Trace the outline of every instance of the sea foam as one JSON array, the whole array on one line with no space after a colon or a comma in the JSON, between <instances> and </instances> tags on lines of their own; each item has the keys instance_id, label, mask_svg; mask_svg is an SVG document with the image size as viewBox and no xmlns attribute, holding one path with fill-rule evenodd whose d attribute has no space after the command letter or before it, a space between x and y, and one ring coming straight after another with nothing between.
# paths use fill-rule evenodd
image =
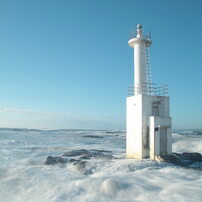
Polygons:
<instances>
[{"instance_id":1,"label":"sea foam","mask_svg":"<svg viewBox=\"0 0 202 202\"><path fill-rule=\"evenodd\" d=\"M147 159L141 160L125 159L125 131L90 131L68 130L42 130L0 129L0 201L9 202L36 202L93 201L105 202L108 201L169 201L201 201L202 195L201 189L202 179L202 172L200 171L178 167L171 164L158 162ZM173 152L197 152L201 153L202 136L195 133L181 131L173 134ZM65 153L70 155L72 151L83 151L90 158L81 160L87 162L85 166L81 168L71 163L50 165L46 165L45 162L48 156L61 156ZM67 155L65 158L79 158L83 156L71 157ZM96 151L108 151L100 154ZM96 135L103 138L95 138Z\"/></svg>"}]
</instances>

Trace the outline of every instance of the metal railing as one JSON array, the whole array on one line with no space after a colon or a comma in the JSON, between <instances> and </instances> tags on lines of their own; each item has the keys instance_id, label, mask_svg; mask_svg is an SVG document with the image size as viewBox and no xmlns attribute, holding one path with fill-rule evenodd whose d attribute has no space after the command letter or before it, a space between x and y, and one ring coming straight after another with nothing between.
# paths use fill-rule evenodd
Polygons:
<instances>
[{"instance_id":1,"label":"metal railing","mask_svg":"<svg viewBox=\"0 0 202 202\"><path fill-rule=\"evenodd\" d=\"M146 48L147 47L150 47L152 43L151 38L151 33L150 31L147 35L143 36L142 37L142 38L145 43ZM129 40L130 40L137 37L137 31L135 28L133 29L129 32Z\"/></svg>"},{"instance_id":2,"label":"metal railing","mask_svg":"<svg viewBox=\"0 0 202 202\"><path fill-rule=\"evenodd\" d=\"M167 96L168 94L168 85L158 86L156 84L152 83L140 83L142 84L137 84L134 86L129 86L128 93L128 95L134 95L141 94L150 95L163 96Z\"/></svg>"},{"instance_id":3,"label":"metal railing","mask_svg":"<svg viewBox=\"0 0 202 202\"><path fill-rule=\"evenodd\" d=\"M138 29L134 28L130 30L129 35L129 40L136 37L137 35L137 30Z\"/></svg>"},{"instance_id":4,"label":"metal railing","mask_svg":"<svg viewBox=\"0 0 202 202\"><path fill-rule=\"evenodd\" d=\"M130 30L129 33L129 40L133 38L136 38L137 34L137 30L138 29L134 28ZM144 37L142 38L146 40L151 39L151 34L150 30L149 33L144 35L144 29L142 32L143 36Z\"/></svg>"}]
</instances>

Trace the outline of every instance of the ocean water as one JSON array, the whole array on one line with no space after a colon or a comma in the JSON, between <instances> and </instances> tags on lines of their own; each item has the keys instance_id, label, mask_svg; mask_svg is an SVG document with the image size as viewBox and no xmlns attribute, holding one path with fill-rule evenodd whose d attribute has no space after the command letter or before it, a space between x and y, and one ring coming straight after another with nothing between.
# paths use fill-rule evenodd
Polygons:
<instances>
[{"instance_id":1,"label":"ocean water","mask_svg":"<svg viewBox=\"0 0 202 202\"><path fill-rule=\"evenodd\" d=\"M65 130L41 130L19 129L0 129L0 202L62 202L66 201L77 202L127 201L125 202L136 201L141 202L154 201L178 201L197 202L202 200L202 172L198 170L187 169L175 166L171 164L157 162L150 160L135 160L125 159L125 131L109 131ZM173 134L173 152L197 152L202 153L202 132L198 131L178 131ZM84 159L83 163L71 163L67 156L67 163L60 163L53 165L46 165L45 163L48 156L61 156L66 153L76 150L86 152L91 154L90 158ZM76 161L78 156L72 157Z\"/></svg>"}]
</instances>

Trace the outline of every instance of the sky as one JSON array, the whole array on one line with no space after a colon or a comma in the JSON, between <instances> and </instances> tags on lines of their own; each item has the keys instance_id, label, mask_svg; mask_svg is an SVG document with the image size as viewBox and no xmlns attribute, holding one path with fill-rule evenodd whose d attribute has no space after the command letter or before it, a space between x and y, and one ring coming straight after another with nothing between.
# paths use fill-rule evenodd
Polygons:
<instances>
[{"instance_id":1,"label":"sky","mask_svg":"<svg viewBox=\"0 0 202 202\"><path fill-rule=\"evenodd\" d=\"M0 127L31 128L48 128L125 130L126 120L126 98L128 94L128 88L133 82L133 50L128 45L129 31L138 24L142 24L145 30L151 30L153 43L150 49L151 55L152 78L153 82L159 85L167 84L169 87L170 105L173 129L202 129L202 37L202 11L202 0L89 0L0 0Z\"/></svg>"}]
</instances>

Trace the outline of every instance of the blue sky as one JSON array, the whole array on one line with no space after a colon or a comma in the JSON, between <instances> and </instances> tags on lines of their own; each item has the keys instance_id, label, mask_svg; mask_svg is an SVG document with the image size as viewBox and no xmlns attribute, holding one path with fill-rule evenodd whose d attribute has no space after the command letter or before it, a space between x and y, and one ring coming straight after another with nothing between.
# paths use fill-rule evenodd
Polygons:
<instances>
[{"instance_id":1,"label":"blue sky","mask_svg":"<svg viewBox=\"0 0 202 202\"><path fill-rule=\"evenodd\" d=\"M147 0L54 0L0 0L0 127L51 128L102 129L125 129L125 118L126 98L128 94L128 86L133 84L133 51L128 45L129 30L135 27L139 23L143 24L144 28L152 31L151 61L153 82L160 85L169 84L169 94L171 98L171 113L174 129L202 129L202 109L201 105L202 97L202 22L202 0L155 0L151 1Z\"/></svg>"}]
</instances>

